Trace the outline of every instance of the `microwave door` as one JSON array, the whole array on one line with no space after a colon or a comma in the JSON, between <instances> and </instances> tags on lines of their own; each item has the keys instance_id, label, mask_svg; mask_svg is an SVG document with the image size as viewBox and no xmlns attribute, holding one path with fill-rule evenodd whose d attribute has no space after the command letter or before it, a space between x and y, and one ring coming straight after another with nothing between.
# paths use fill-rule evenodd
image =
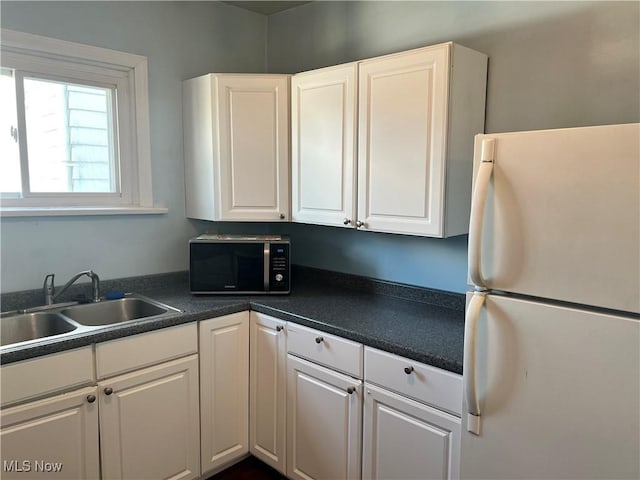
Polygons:
<instances>
[{"instance_id":1,"label":"microwave door","mask_svg":"<svg viewBox=\"0 0 640 480\"><path fill-rule=\"evenodd\" d=\"M236 243L197 243L192 245L190 257L191 281L191 291L195 293L254 292L264 292L264 274L263 245L259 243L254 244Z\"/></svg>"}]
</instances>

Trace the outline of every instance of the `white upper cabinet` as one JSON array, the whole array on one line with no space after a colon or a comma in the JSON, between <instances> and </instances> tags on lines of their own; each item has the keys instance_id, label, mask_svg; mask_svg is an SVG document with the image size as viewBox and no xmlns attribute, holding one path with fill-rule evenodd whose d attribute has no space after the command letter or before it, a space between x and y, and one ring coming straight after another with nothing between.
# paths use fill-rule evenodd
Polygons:
<instances>
[{"instance_id":1,"label":"white upper cabinet","mask_svg":"<svg viewBox=\"0 0 640 480\"><path fill-rule=\"evenodd\" d=\"M471 192L474 135L484 131L487 56L452 43L447 43L363 61L359 65L358 197L358 226L366 230L439 237L467 234Z\"/></svg>"},{"instance_id":2,"label":"white upper cabinet","mask_svg":"<svg viewBox=\"0 0 640 480\"><path fill-rule=\"evenodd\" d=\"M484 131L487 56L451 42L303 73L292 76L292 174L293 220L299 222L351 227L373 231L439 237L446 237L467 233L472 183L473 146L474 135Z\"/></svg>"},{"instance_id":3,"label":"white upper cabinet","mask_svg":"<svg viewBox=\"0 0 640 480\"><path fill-rule=\"evenodd\" d=\"M357 98L357 62L301 73L292 77L292 218L297 222L339 226L349 226L355 223L356 193L355 182Z\"/></svg>"},{"instance_id":4,"label":"white upper cabinet","mask_svg":"<svg viewBox=\"0 0 640 480\"><path fill-rule=\"evenodd\" d=\"M209 74L183 82L183 112L186 208L187 217L215 221L286 221L290 218L289 155L289 75Z\"/></svg>"}]
</instances>

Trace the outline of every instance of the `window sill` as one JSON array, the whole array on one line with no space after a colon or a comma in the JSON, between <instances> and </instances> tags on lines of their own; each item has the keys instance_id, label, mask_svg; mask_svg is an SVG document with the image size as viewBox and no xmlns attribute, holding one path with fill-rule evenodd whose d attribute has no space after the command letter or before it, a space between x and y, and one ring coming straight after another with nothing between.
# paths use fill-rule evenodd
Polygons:
<instances>
[{"instance_id":1,"label":"window sill","mask_svg":"<svg viewBox=\"0 0 640 480\"><path fill-rule=\"evenodd\" d=\"M169 208L163 207L47 207L0 207L0 217L39 217L62 216L86 216L109 215L135 215L166 214Z\"/></svg>"}]
</instances>

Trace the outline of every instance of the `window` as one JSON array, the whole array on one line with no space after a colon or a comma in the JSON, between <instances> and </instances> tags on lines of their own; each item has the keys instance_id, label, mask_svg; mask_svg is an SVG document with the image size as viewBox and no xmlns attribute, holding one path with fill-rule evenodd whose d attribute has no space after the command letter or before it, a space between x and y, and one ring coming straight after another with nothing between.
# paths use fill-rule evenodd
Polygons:
<instances>
[{"instance_id":1,"label":"window","mask_svg":"<svg viewBox=\"0 0 640 480\"><path fill-rule=\"evenodd\" d=\"M149 150L147 77L146 57L6 30L1 30L0 98L3 107L0 113L0 198L2 215L101 213L153 213L167 210L153 208Z\"/></svg>"}]
</instances>

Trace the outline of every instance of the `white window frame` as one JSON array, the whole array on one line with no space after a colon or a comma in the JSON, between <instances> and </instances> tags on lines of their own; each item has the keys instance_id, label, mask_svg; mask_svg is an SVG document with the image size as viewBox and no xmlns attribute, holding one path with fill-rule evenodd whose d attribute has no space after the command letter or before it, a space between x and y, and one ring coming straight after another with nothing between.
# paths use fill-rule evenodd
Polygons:
<instances>
[{"instance_id":1,"label":"white window frame","mask_svg":"<svg viewBox=\"0 0 640 480\"><path fill-rule=\"evenodd\" d=\"M98 86L115 87L117 91L118 150L120 169L119 173L120 193L68 193L54 194L30 193L19 198L1 198L0 203L0 216L116 214L141 213L166 213L167 208L153 206L150 146L147 57L5 29L0 29L0 54L3 67L14 68L19 72L41 78L73 83L84 83ZM25 160L24 152L21 152L21 163Z\"/></svg>"}]
</instances>

